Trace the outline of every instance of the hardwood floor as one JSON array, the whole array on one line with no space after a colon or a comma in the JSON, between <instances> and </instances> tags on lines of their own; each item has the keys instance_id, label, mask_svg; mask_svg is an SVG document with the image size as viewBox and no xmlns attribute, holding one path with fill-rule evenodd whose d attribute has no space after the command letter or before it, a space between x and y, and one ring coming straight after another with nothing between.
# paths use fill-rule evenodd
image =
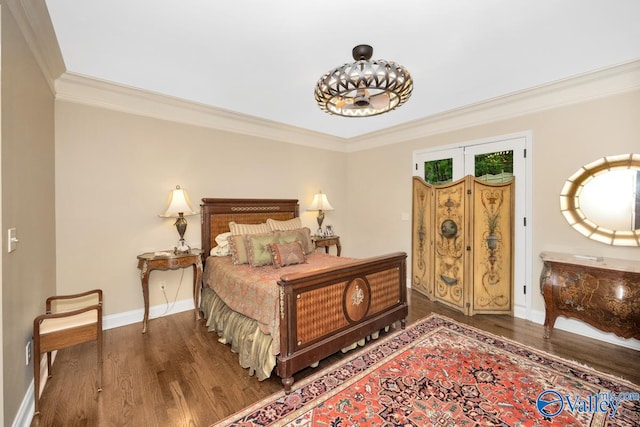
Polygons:
<instances>
[{"instance_id":1,"label":"hardwood floor","mask_svg":"<svg viewBox=\"0 0 640 427\"><path fill-rule=\"evenodd\" d=\"M33 419L31 426L208 426L247 406L281 390L281 383L275 376L260 383L238 365L238 356L230 351L230 347L219 343L216 334L207 332L203 320L196 322L191 311L151 320L148 334L141 334L141 323L105 331L103 389L101 393L95 391L96 359L96 343L87 343L59 352L53 368L53 377L48 381L41 398L41 414ZM435 312L484 330L627 379L640 385L640 352L586 338L555 329L550 340L542 339L543 327L532 322L507 316L480 315L469 317L429 301L420 294L411 291L408 323L413 323L431 313ZM305 370L295 376L296 381L344 357L341 353L321 361L319 368Z\"/></svg>"}]
</instances>

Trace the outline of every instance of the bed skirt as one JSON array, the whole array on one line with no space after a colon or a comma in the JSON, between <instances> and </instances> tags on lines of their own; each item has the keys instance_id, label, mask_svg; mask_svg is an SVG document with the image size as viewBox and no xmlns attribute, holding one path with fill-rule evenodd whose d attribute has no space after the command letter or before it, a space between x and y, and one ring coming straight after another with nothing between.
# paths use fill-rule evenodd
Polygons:
<instances>
[{"instance_id":1,"label":"bed skirt","mask_svg":"<svg viewBox=\"0 0 640 427\"><path fill-rule=\"evenodd\" d=\"M259 381L269 378L276 364L276 355L272 355L270 351L273 337L261 331L256 321L232 310L221 300L213 290L203 286L200 307L206 321L206 325L209 332L215 331L218 335L221 343L230 345L232 351L239 354L239 362L242 367L249 370L249 375L255 375Z\"/></svg>"},{"instance_id":2,"label":"bed skirt","mask_svg":"<svg viewBox=\"0 0 640 427\"><path fill-rule=\"evenodd\" d=\"M200 308L206 321L206 325L209 332L215 331L219 337L218 342L231 345L231 351L239 354L239 362L242 367L249 370L251 376L255 375L259 381L269 378L276 365L277 357L270 352L273 337L261 331L257 322L229 308L212 289L205 286L202 290ZM380 337L378 331L340 350L344 353L364 345L368 341ZM395 323L387 326L382 330L389 331L390 327L396 327ZM319 361L315 361L310 367L317 367Z\"/></svg>"}]
</instances>

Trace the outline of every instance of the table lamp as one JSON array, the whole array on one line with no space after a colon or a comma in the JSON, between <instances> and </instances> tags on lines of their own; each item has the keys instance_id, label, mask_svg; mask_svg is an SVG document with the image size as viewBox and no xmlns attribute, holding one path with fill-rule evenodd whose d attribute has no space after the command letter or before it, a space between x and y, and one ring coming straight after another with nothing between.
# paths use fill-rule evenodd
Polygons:
<instances>
[{"instance_id":1,"label":"table lamp","mask_svg":"<svg viewBox=\"0 0 640 427\"><path fill-rule=\"evenodd\" d=\"M174 253L185 253L189 252L190 248L185 241L184 237L187 227L187 221L184 215L193 215L198 213L191 208L191 203L187 192L178 185L177 184L176 188L170 191L167 202L167 207L163 213L159 215L162 217L177 217L175 225L180 237L178 244L174 249Z\"/></svg>"},{"instance_id":2,"label":"table lamp","mask_svg":"<svg viewBox=\"0 0 640 427\"><path fill-rule=\"evenodd\" d=\"M333 211L334 209L328 200L326 195L320 191L319 193L315 194L311 206L306 210L313 211L313 210L318 211L317 217L318 229L317 233L321 236L323 235L322 226L325 211Z\"/></svg>"}]
</instances>

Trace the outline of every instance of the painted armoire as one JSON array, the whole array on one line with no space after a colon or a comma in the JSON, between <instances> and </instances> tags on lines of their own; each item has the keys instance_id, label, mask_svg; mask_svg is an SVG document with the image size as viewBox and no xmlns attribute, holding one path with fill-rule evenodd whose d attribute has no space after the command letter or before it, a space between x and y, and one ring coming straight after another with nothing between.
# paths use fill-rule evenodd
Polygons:
<instances>
[{"instance_id":1,"label":"painted armoire","mask_svg":"<svg viewBox=\"0 0 640 427\"><path fill-rule=\"evenodd\" d=\"M469 175L459 180L445 185L430 185L417 175L413 179L412 246L412 287L432 299L469 315L480 314L513 314L513 288L514 180L504 183L487 183Z\"/></svg>"}]
</instances>

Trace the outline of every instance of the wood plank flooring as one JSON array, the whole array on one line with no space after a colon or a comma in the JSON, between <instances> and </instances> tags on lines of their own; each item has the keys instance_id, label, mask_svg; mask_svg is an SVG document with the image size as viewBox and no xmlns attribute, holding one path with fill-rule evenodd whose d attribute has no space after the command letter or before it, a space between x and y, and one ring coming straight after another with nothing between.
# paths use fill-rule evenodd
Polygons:
<instances>
[{"instance_id":1,"label":"wood plank flooring","mask_svg":"<svg viewBox=\"0 0 640 427\"><path fill-rule=\"evenodd\" d=\"M259 382L238 365L238 355L232 353L229 346L220 344L215 333L207 333L203 320L195 321L192 311L151 320L148 334L141 334L141 323L105 331L103 389L101 393L95 391L96 365L96 343L88 343L60 351L53 368L53 377L49 380L41 397L41 414L33 419L31 426L189 426L206 427L251 404L281 390L280 380L275 377ZM468 317L428 300L419 293L410 292L410 306L408 322L413 323L434 311L461 322L612 374L640 385L640 352L586 338L555 329L550 340L542 339L543 327L532 322L507 316L480 315ZM345 356L340 353L321 362L319 370ZM318 371L310 368L294 376L298 380Z\"/></svg>"}]
</instances>

